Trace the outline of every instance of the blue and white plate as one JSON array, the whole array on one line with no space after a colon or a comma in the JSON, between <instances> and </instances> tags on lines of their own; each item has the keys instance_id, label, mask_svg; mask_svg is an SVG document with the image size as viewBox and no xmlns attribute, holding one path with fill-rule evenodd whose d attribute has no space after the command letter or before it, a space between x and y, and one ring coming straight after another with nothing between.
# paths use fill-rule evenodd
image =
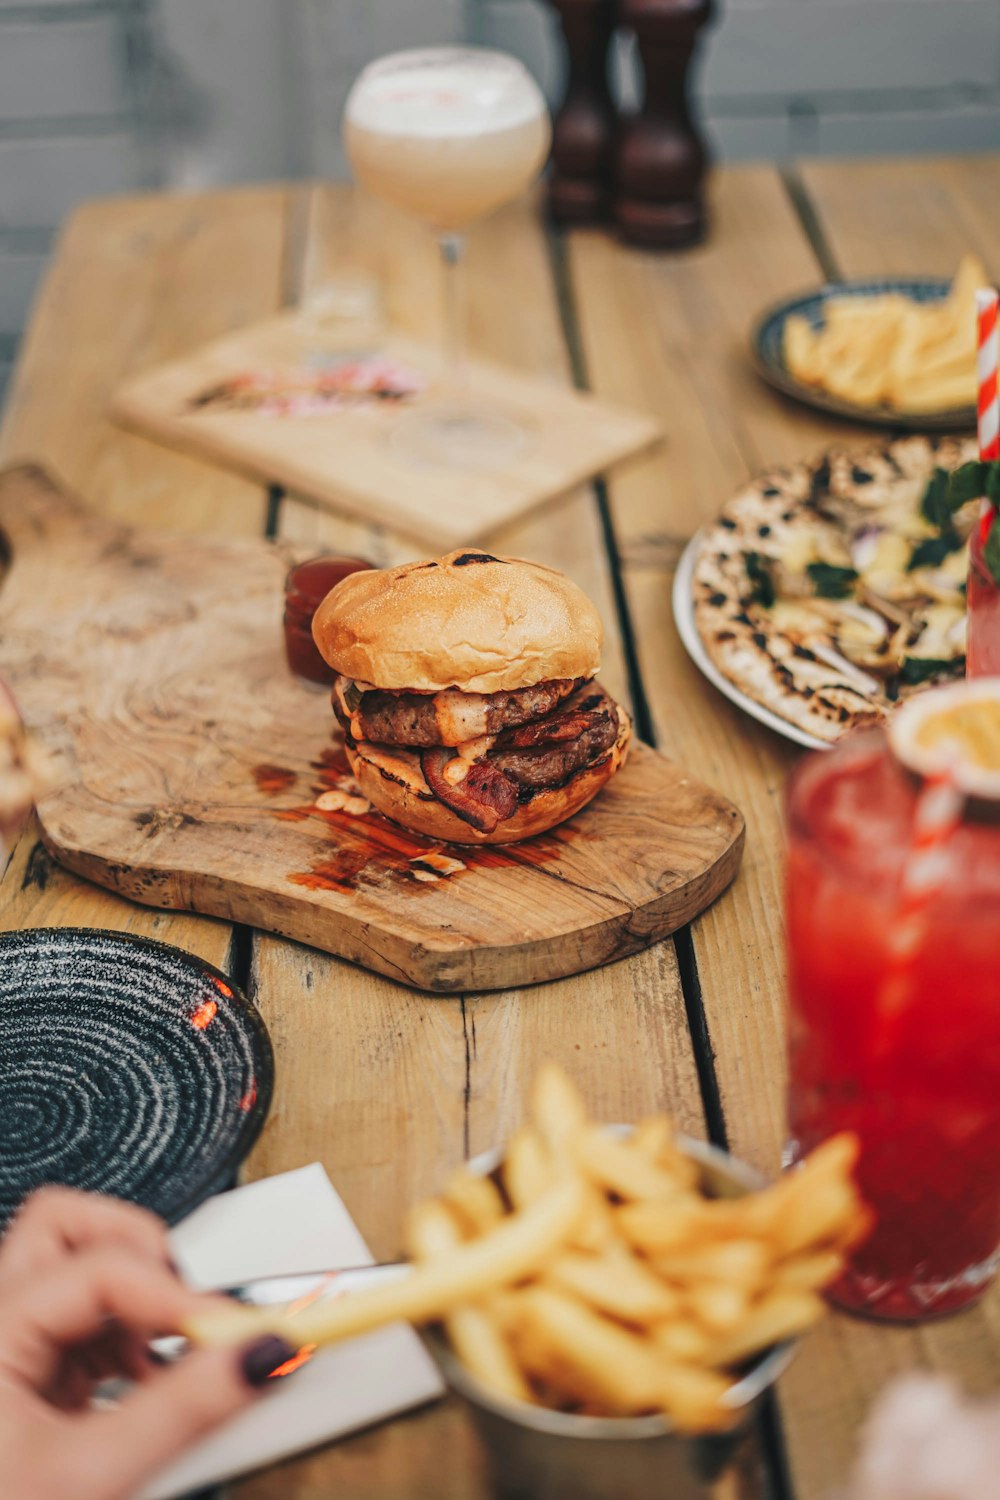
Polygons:
<instances>
[{"instance_id":1,"label":"blue and white plate","mask_svg":"<svg viewBox=\"0 0 1000 1500\"><path fill-rule=\"evenodd\" d=\"M258 1011L222 973L190 953L127 933L82 929L37 929L0 935L0 1229L32 1189L54 1183L110 1194L142 1205L173 1222L210 1194L224 1187L260 1133L270 1105L274 1067L270 1040Z\"/></svg>"},{"instance_id":2,"label":"blue and white plate","mask_svg":"<svg viewBox=\"0 0 1000 1500\"><path fill-rule=\"evenodd\" d=\"M790 397L818 410L869 425L898 430L939 431L959 432L976 428L975 404L949 410L909 413L885 406L861 406L839 398L820 388L808 385L796 378L787 368L783 355L784 324L791 315L804 316L815 329L824 324L824 304L830 298L863 298L899 293L919 303L941 302L947 297L952 283L942 278L879 278L828 284L814 291L785 300L766 311L755 325L750 338L751 355L758 373L775 388Z\"/></svg>"}]
</instances>

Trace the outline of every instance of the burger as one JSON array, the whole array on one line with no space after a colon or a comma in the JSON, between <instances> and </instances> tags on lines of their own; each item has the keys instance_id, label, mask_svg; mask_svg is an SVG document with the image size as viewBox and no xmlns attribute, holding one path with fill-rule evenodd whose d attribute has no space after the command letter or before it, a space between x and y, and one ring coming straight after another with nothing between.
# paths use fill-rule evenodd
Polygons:
<instances>
[{"instance_id":1,"label":"burger","mask_svg":"<svg viewBox=\"0 0 1000 1500\"><path fill-rule=\"evenodd\" d=\"M596 680L603 636L600 618L590 600L562 573L537 564L478 551L458 551L433 561L354 573L337 584L317 609L312 625L316 648L336 673L332 697L355 779L374 807L408 829L436 839L464 844L507 843L535 836L572 816L595 796L625 761L630 734L629 718Z\"/></svg>"}]
</instances>

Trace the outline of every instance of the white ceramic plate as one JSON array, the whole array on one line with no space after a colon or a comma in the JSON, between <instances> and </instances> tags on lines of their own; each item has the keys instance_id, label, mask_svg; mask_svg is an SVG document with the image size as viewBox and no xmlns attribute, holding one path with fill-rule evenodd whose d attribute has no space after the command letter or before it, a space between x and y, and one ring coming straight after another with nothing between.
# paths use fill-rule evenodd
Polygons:
<instances>
[{"instance_id":1,"label":"white ceramic plate","mask_svg":"<svg viewBox=\"0 0 1000 1500\"><path fill-rule=\"evenodd\" d=\"M672 594L672 605L675 622L683 644L692 660L705 677L726 697L745 712L786 739L808 748L829 749L829 744L794 725L747 695L718 669L706 651L695 623L693 592L693 577L697 559L703 540L703 532L693 535L682 555L676 571Z\"/></svg>"}]
</instances>

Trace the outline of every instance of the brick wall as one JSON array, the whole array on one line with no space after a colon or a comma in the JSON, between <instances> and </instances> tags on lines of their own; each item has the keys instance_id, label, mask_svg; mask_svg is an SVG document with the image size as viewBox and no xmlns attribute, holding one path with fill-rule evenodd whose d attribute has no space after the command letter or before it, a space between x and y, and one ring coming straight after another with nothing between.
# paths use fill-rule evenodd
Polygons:
<instances>
[{"instance_id":1,"label":"brick wall","mask_svg":"<svg viewBox=\"0 0 1000 1500\"><path fill-rule=\"evenodd\" d=\"M0 0L0 384L11 360L57 225L80 198L150 187L344 172L338 121L349 82L365 61L389 49L462 36L515 51L527 61L552 98L559 92L559 61L553 21L542 0ZM704 115L719 154L735 159L824 153L1000 149L1000 0L720 0L720 20L710 35L698 82ZM638 85L632 51L625 37L616 49L615 76L621 98L634 101Z\"/></svg>"}]
</instances>

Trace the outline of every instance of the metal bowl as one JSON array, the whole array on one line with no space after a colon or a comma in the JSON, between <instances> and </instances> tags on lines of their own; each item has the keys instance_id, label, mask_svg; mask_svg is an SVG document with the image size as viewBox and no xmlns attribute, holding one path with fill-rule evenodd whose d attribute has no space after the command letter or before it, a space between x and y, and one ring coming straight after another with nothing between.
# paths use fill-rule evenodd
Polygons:
<instances>
[{"instance_id":1,"label":"metal bowl","mask_svg":"<svg viewBox=\"0 0 1000 1500\"><path fill-rule=\"evenodd\" d=\"M789 1341L764 1352L732 1386L724 1400L737 1415L732 1431L698 1437L679 1433L666 1418L658 1415L633 1418L595 1418L507 1400L485 1389L454 1356L441 1334L433 1329L424 1338L448 1385L466 1405L484 1449L496 1496L509 1500L704 1500L707 1490L731 1461L764 1395L790 1363L795 1346ZM766 1185L755 1169L702 1142L680 1136L677 1144L701 1169L702 1185L711 1197L737 1197ZM471 1160L469 1169L486 1176L497 1171L503 1154L497 1149ZM611 1126L613 1133L627 1135L631 1127Z\"/></svg>"}]
</instances>

